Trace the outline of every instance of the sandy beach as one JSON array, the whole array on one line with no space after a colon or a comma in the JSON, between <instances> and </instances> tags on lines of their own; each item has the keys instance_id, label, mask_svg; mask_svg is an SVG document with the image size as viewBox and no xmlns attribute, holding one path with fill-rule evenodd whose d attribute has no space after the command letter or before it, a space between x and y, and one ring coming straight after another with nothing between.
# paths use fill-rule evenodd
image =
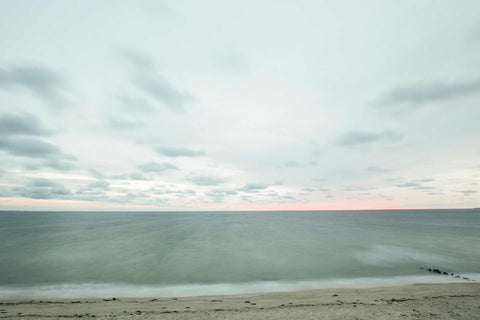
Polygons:
<instances>
[{"instance_id":1,"label":"sandy beach","mask_svg":"<svg viewBox=\"0 0 480 320\"><path fill-rule=\"evenodd\" d=\"M327 289L304 291L223 296L174 297L162 298L158 297L144 298L113 297L103 298L87 298L70 300L54 299L32 300L0 300L0 319L63 319L67 318L124 319L480 319L480 283L450 283L448 284L417 284L400 286L357 289Z\"/></svg>"}]
</instances>

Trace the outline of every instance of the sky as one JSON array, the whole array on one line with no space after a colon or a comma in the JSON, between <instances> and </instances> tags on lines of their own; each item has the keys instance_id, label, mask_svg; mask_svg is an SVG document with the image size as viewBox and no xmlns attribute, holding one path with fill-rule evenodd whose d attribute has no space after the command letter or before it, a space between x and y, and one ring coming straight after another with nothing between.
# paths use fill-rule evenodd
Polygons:
<instances>
[{"instance_id":1,"label":"sky","mask_svg":"<svg viewBox=\"0 0 480 320\"><path fill-rule=\"evenodd\" d=\"M416 208L467 208L480 206L480 1L476 0L448 1L352 1L282 1L210 1L39 1L3 0L0 6L0 210L320 210Z\"/></svg>"}]
</instances>

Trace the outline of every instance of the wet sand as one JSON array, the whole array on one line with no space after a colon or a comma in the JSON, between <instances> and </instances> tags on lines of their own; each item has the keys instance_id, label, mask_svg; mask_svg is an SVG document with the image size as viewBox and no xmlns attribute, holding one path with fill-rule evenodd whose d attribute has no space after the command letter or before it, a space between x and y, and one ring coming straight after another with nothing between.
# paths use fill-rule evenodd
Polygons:
<instances>
[{"instance_id":1,"label":"wet sand","mask_svg":"<svg viewBox=\"0 0 480 320\"><path fill-rule=\"evenodd\" d=\"M64 300L60 299L24 300L5 300L0 297L0 319L143 319L480 319L480 283L423 284L359 289L329 289L259 294L248 294L224 296L172 297L131 298L125 297L89 298Z\"/></svg>"}]
</instances>

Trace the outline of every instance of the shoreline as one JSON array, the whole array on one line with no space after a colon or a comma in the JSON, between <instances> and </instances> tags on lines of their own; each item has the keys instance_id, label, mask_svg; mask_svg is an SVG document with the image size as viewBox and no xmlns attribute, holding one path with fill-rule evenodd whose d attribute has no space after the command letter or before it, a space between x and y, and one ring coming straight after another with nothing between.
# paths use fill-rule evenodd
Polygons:
<instances>
[{"instance_id":1,"label":"shoreline","mask_svg":"<svg viewBox=\"0 0 480 320\"><path fill-rule=\"evenodd\" d=\"M323 280L269 281L243 282L238 283L234 282L207 284L150 285L138 284L106 283L72 283L26 286L22 285L14 286L0 286L0 299L20 300L71 299L121 297L137 298L160 297L166 298L171 297L222 296L244 294L262 294L276 292L290 292L329 289L354 289L401 286L419 283L426 284L436 284L459 283L478 282L474 279L480 279L480 274L464 274L468 277L446 275L440 274L411 275L384 277L342 278Z\"/></svg>"},{"instance_id":2,"label":"shoreline","mask_svg":"<svg viewBox=\"0 0 480 320\"><path fill-rule=\"evenodd\" d=\"M190 297L152 297L148 298L122 297L70 299L49 299L33 300L0 298L0 319L50 319L81 318L110 319L114 317L118 319L156 319L160 318L175 319L262 319L270 318L281 319L316 319L323 317L330 319L403 319L409 318L430 319L450 319L454 318L473 319L480 319L480 282L450 282L448 283L422 283L357 289L337 288L280 292L259 293L228 295L205 295Z\"/></svg>"}]
</instances>

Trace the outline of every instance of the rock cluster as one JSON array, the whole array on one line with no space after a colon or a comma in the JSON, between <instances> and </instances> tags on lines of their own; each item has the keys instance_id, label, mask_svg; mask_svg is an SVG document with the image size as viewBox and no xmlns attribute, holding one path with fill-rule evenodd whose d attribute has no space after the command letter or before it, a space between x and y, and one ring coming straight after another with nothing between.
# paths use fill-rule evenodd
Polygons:
<instances>
[{"instance_id":1,"label":"rock cluster","mask_svg":"<svg viewBox=\"0 0 480 320\"><path fill-rule=\"evenodd\" d=\"M476 280L468 278L468 277L461 276L457 274L453 273L446 272L439 269L430 268L420 267L420 269L429 271L430 272L442 275L452 276L456 278L465 280L470 281L476 281Z\"/></svg>"}]
</instances>

